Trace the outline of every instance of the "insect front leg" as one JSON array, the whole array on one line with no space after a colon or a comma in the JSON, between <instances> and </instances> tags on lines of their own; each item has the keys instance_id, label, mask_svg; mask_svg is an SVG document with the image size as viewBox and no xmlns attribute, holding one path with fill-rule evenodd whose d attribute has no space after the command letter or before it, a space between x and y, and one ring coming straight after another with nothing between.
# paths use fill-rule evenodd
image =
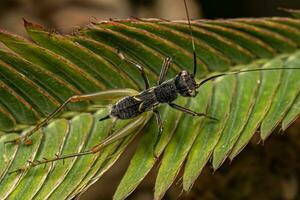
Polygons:
<instances>
[{"instance_id":1,"label":"insect front leg","mask_svg":"<svg viewBox=\"0 0 300 200\"><path fill-rule=\"evenodd\" d=\"M169 105L173 108L188 114L195 116L203 116L210 119L217 121L219 120L215 118L205 114L206 113L198 113L189 109L178 105L173 103L169 103Z\"/></svg>"},{"instance_id":2,"label":"insect front leg","mask_svg":"<svg viewBox=\"0 0 300 200\"><path fill-rule=\"evenodd\" d=\"M126 89L120 90L122 89L118 89L114 90L109 90L95 93L79 95L75 95L70 97L64 102L52 113L46 118L35 126L32 130L28 131L23 137L24 138L19 137L15 139L10 141L6 141L5 143L16 143L20 142L21 139L24 139L24 143L27 145L31 145L31 140L30 142L29 137L42 127L48 124L48 122L56 116L60 111L66 107L68 103L73 102L86 101L90 100L103 99L109 100L114 99L118 97L129 95L134 95L138 94L138 92L134 90L130 89Z\"/></svg>"},{"instance_id":3,"label":"insect front leg","mask_svg":"<svg viewBox=\"0 0 300 200\"><path fill-rule=\"evenodd\" d=\"M144 81L145 87L145 89L148 89L150 86L149 81L146 74L144 70L144 67L136 62L128 58L118 49L117 48L117 52L120 58L125 61L129 63L135 65L133 66L137 67L141 74Z\"/></svg>"},{"instance_id":4,"label":"insect front leg","mask_svg":"<svg viewBox=\"0 0 300 200\"><path fill-rule=\"evenodd\" d=\"M167 57L166 59L165 57L164 63L163 63L159 78L158 82L158 86L159 85L164 82L167 72L172 62L172 58L171 57Z\"/></svg>"},{"instance_id":5,"label":"insect front leg","mask_svg":"<svg viewBox=\"0 0 300 200\"><path fill-rule=\"evenodd\" d=\"M153 147L153 155L156 159L158 156L158 152L155 151L157 145L161 137L164 127L163 122L162 123L160 112L157 110L153 110L154 114L155 114L156 120L158 127L158 135L157 135L155 143Z\"/></svg>"}]
</instances>

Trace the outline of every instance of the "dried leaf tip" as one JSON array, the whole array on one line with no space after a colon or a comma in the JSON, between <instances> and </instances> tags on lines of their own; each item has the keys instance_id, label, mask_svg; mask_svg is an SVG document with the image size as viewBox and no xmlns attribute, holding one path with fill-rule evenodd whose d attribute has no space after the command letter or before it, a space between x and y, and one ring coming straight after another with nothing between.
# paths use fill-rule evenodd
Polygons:
<instances>
[{"instance_id":1,"label":"dried leaf tip","mask_svg":"<svg viewBox=\"0 0 300 200\"><path fill-rule=\"evenodd\" d=\"M23 19L24 26L26 29L29 28L39 29L44 30L44 27L38 24L35 24L27 20L23 17L22 19Z\"/></svg>"}]
</instances>

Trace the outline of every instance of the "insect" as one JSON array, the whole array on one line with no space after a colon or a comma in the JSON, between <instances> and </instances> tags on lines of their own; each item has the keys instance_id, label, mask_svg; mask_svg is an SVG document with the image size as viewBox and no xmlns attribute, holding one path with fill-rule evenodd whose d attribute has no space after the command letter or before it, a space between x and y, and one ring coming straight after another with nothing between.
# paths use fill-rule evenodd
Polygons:
<instances>
[{"instance_id":1,"label":"insect","mask_svg":"<svg viewBox=\"0 0 300 200\"><path fill-rule=\"evenodd\" d=\"M142 65L127 57L119 49L117 52L120 58L136 67L139 70L144 82L144 90L139 93L137 93L130 89L122 90L112 90L89 94L71 96L59 107L43 121L37 125L30 131L25 134L24 138L25 144L31 144L29 137L39 129L44 126L65 107L68 103L82 101L90 100L103 97L114 94L127 95L113 105L109 114L98 121L113 119L112 130L118 119L128 119L136 117L145 112L153 111L158 125L158 136L156 140L156 145L163 131L163 124L159 110L156 108L161 104L167 104L174 109L195 116L204 117L217 122L219 120L204 113L199 113L197 112L173 103L179 96L190 98L197 96L197 91L203 84L218 77L235 74L249 72L268 70L293 69L300 69L300 68L278 68L256 69L243 70L221 73L205 79L198 83L196 82L195 78L197 71L197 58L194 39L191 24L187 7L186 0L184 1L190 34L193 52L193 72L191 73L185 70L181 71L174 77L165 81L168 70L172 63L172 58L168 57L164 60L157 85L153 87L150 86L147 76ZM124 136L122 132L117 132L107 137L104 141L88 150L83 152L65 155L57 156L51 159L46 159L42 161L35 161L30 163L30 168L38 165L63 159L97 153L108 144L113 142ZM21 139L19 138L12 142L17 142Z\"/></svg>"}]
</instances>

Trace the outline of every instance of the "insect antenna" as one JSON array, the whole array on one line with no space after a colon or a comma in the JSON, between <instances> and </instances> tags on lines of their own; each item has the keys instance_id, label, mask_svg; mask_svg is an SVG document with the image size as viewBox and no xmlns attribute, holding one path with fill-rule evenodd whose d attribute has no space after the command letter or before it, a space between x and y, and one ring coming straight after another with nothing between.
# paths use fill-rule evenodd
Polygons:
<instances>
[{"instance_id":1,"label":"insect antenna","mask_svg":"<svg viewBox=\"0 0 300 200\"><path fill-rule=\"evenodd\" d=\"M192 43L193 53L193 59L194 63L193 74L195 77L197 70L197 61L196 52L194 39L192 31L192 28L189 15L188 9L187 5L186 0L184 0L184 2L186 13L187 18L188 22L189 29Z\"/></svg>"},{"instance_id":2,"label":"insect antenna","mask_svg":"<svg viewBox=\"0 0 300 200\"><path fill-rule=\"evenodd\" d=\"M216 78L224 76L237 74L242 73L252 72L259 71L267 71L284 70L286 69L291 70L300 70L300 68L262 68L264 69L259 68L261 69L257 69L241 70L228 72L215 75L207 78L203 80L198 84L197 83L197 88L198 88L202 85L208 81L212 80Z\"/></svg>"}]
</instances>

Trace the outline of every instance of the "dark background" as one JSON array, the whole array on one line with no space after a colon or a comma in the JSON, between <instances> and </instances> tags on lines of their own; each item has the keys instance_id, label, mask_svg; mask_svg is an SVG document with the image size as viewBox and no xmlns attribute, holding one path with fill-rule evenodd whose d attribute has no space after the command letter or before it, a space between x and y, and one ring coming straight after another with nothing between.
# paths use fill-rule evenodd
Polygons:
<instances>
[{"instance_id":1,"label":"dark background","mask_svg":"<svg viewBox=\"0 0 300 200\"><path fill-rule=\"evenodd\" d=\"M189 194L181 194L181 184L172 186L164 199L186 199L191 200L202 199L206 200L225 199L299 199L300 161L299 155L300 151L299 123L295 123L284 135L276 134L263 144L258 144L258 138L254 138L242 153L231 163L225 163L217 172L213 173L210 167L206 168ZM0 28L26 37L22 22L22 17L41 24L50 29L55 29L60 32L67 33L96 19L127 18L131 16L142 17L152 17L170 19L185 19L185 13L182 0L1 0L0 7ZM199 1L187 0L192 18L207 18L211 19L222 18L253 17L282 16L289 16L289 14L278 9L279 7L295 9L300 9L300 0L203 0ZM110 199L125 170L134 148L128 150L118 163L101 180L87 191L81 198L86 200L99 199L103 200ZM129 199L152 200L153 189L156 173L155 168Z\"/></svg>"}]
</instances>

